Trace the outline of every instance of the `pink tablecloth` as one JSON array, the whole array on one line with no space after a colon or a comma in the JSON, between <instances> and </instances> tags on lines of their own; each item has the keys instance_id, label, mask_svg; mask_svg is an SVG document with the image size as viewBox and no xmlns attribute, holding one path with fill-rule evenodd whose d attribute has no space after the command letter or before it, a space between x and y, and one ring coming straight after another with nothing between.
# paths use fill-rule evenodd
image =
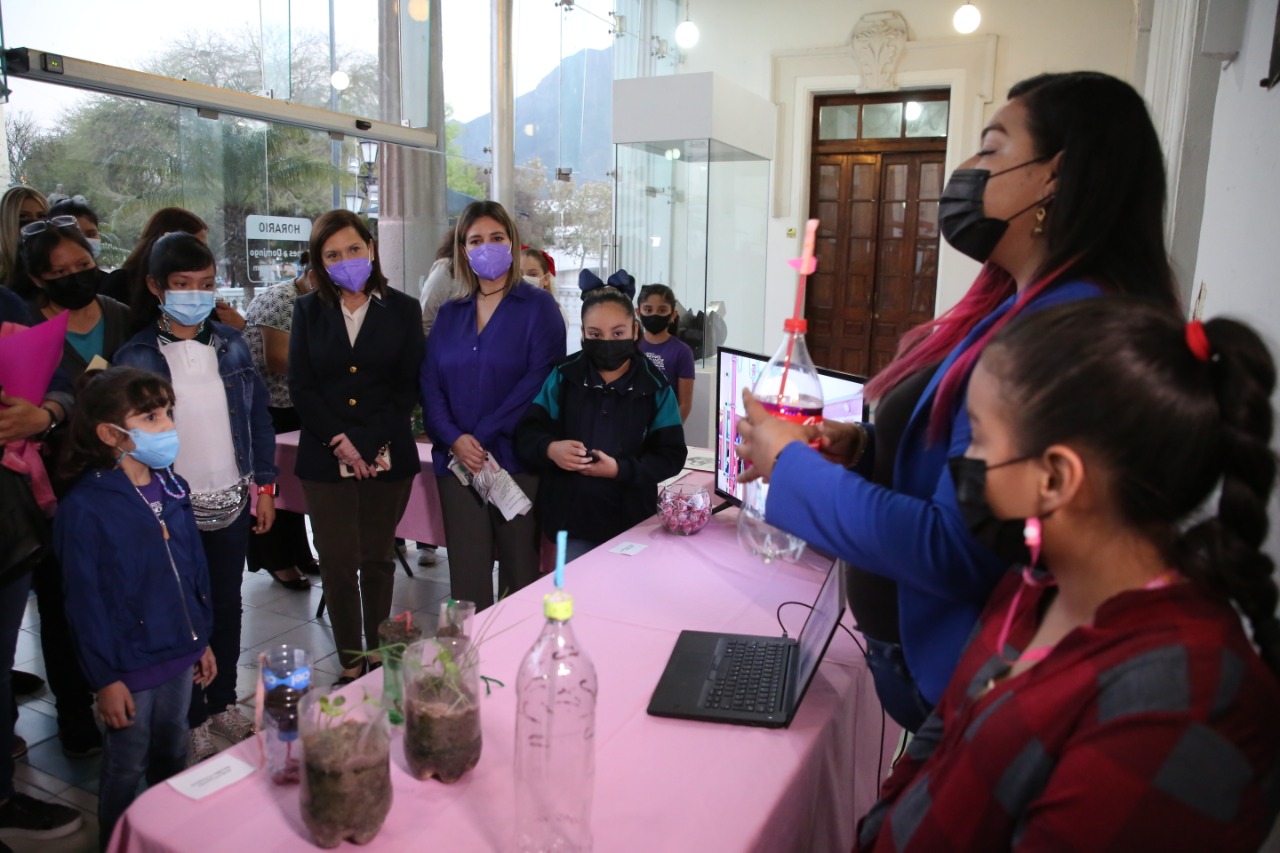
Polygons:
<instances>
[{"instance_id":1,"label":"pink tablecloth","mask_svg":"<svg viewBox=\"0 0 1280 853\"><path fill-rule=\"evenodd\" d=\"M442 546L446 546L445 534L436 481L432 466L431 444L419 442L417 446L421 471L414 478L408 505L396 530L396 535L409 540ZM295 431L276 435L276 463L279 470L277 507L305 513L306 503L301 484L294 473L297 455L299 433Z\"/></svg>"},{"instance_id":2,"label":"pink tablecloth","mask_svg":"<svg viewBox=\"0 0 1280 853\"><path fill-rule=\"evenodd\" d=\"M649 717L644 710L679 632L683 628L778 634L775 610L783 600L813 601L824 574L811 556L804 564L765 564L742 553L735 540L735 511L718 514L704 531L688 539L667 534L651 519L568 566L566 586L576 597L575 631L595 662L600 681L593 831L597 851L849 851L856 820L874 802L878 769L896 746L898 729L889 721L887 732L863 658L848 635L839 630L791 727L782 731ZM387 851L422 850L428 844L461 851L511 850L513 827L512 774L516 669L542 627L541 598L552 586L548 576L496 606L488 640L482 648L481 673L507 682L482 703L484 752L478 767L454 785L416 781L407 773L398 740L392 746L394 804L381 833L368 847ZM145 793L122 818L111 844L113 851L313 850L299 816L298 787L274 787L261 771L231 787L195 803L163 784ZM622 541L644 544L647 549L630 558L608 551ZM797 633L805 615L800 607L783 611L790 633ZM379 670L346 689L380 691ZM234 748L238 756L255 762L258 749L251 740Z\"/></svg>"}]
</instances>

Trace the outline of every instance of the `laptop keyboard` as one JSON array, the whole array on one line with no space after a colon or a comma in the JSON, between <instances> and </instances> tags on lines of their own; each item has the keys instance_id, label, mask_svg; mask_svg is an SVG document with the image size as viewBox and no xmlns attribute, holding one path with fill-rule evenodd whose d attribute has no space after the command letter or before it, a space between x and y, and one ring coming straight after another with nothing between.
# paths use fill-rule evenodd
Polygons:
<instances>
[{"instance_id":1,"label":"laptop keyboard","mask_svg":"<svg viewBox=\"0 0 1280 853\"><path fill-rule=\"evenodd\" d=\"M709 676L710 685L703 703L705 708L764 713L772 713L779 710L787 648L787 644L758 641L727 641L719 664Z\"/></svg>"}]
</instances>

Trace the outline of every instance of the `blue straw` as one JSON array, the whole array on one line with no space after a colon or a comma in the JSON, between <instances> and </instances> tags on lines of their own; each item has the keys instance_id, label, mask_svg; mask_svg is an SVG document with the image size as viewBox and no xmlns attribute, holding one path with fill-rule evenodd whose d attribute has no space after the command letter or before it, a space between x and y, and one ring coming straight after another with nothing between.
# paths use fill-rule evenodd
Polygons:
<instances>
[{"instance_id":1,"label":"blue straw","mask_svg":"<svg viewBox=\"0 0 1280 853\"><path fill-rule=\"evenodd\" d=\"M557 589L563 589L563 581L566 549L567 545L567 531L562 530L557 532L556 539L556 563L554 573L554 584Z\"/></svg>"}]
</instances>

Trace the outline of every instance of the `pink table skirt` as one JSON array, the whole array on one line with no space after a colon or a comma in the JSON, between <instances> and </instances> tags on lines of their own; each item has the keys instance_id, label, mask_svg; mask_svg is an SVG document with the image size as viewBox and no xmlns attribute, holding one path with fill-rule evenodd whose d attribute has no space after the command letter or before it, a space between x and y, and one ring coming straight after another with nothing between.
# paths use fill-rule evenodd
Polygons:
<instances>
[{"instance_id":1,"label":"pink table skirt","mask_svg":"<svg viewBox=\"0 0 1280 853\"><path fill-rule=\"evenodd\" d=\"M435 474L432 466L431 443L418 442L417 447L421 470L414 478L408 504L396 530L396 535L408 540L443 546L447 545ZM303 513L307 512L305 497L300 482L294 473L300 432L294 431L276 435L276 464L279 469L277 507Z\"/></svg>"},{"instance_id":2,"label":"pink table skirt","mask_svg":"<svg viewBox=\"0 0 1280 853\"><path fill-rule=\"evenodd\" d=\"M802 564L765 564L741 552L735 537L736 510L716 515L708 527L691 538L666 534L653 518L566 567L566 586L576 598L575 631L596 665L600 684L593 830L596 851L849 851L856 819L874 803L879 769L887 767L900 732L890 720L882 730L882 716L863 657L847 633L838 631L790 729L774 730L650 717L644 711L681 628L778 635L775 609L783 600L813 601L825 568L811 553ZM438 846L461 851L512 850L514 798L512 779L516 670L542 628L541 599L552 587L548 576L495 606L481 655L481 673L507 683L482 701L483 754L478 766L454 785L416 781L407 773L398 734L392 745L393 806L382 830L368 848L395 852ZM146 792L122 818L111 844L112 851L194 851L221 850L314 850L300 818L297 786L277 787L261 772L196 803L163 784ZM377 670L344 691L379 693L381 673ZM782 613L790 634L797 634L806 614L790 607ZM630 558L608 551L623 540L648 546ZM234 754L256 764L259 749L252 740L234 747Z\"/></svg>"}]
</instances>

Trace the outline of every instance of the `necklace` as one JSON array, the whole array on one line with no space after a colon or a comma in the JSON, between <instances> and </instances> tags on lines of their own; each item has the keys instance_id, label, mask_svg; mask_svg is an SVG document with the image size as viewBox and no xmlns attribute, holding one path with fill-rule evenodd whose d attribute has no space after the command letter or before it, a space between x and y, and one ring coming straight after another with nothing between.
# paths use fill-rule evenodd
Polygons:
<instances>
[{"instance_id":1,"label":"necklace","mask_svg":"<svg viewBox=\"0 0 1280 853\"><path fill-rule=\"evenodd\" d=\"M480 296L484 297L488 297L502 292L505 290L505 286L489 292L486 292L481 289L477 288Z\"/></svg>"}]
</instances>

